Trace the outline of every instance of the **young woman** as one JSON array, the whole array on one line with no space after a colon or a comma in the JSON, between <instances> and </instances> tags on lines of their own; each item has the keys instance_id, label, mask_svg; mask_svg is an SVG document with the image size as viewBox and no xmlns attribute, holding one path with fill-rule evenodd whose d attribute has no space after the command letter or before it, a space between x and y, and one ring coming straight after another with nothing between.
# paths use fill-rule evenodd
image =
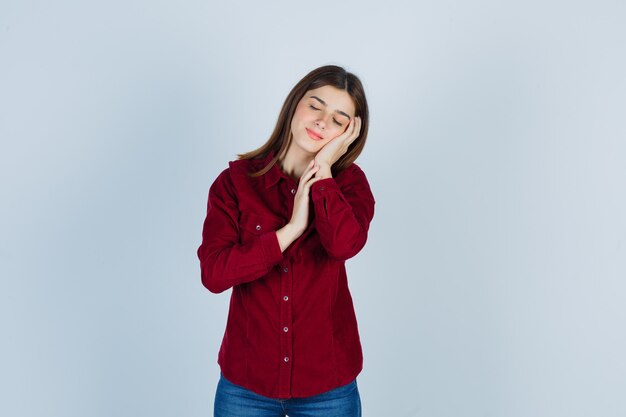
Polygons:
<instances>
[{"instance_id":1,"label":"young woman","mask_svg":"<svg viewBox=\"0 0 626 417\"><path fill-rule=\"evenodd\" d=\"M201 244L198 250L203 285L214 294L232 288L227 325L218 357L221 373L215 399L215 417L265 416L361 416L361 408L356 378L362 368L362 352L353 305L347 282L345 261L358 253L365 245L369 226L374 214L375 201L364 173L354 162L364 147L368 130L368 108L362 84L356 76L337 66L323 66L312 71L296 84L285 100L275 128L268 141L256 150L243 154L218 176L210 188Z\"/></svg>"}]
</instances>

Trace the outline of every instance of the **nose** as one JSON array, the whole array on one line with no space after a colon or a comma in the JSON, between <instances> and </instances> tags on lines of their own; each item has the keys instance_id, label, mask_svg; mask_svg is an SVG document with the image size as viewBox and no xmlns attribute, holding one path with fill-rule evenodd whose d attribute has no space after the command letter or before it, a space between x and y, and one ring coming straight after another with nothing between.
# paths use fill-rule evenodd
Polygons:
<instances>
[{"instance_id":1,"label":"nose","mask_svg":"<svg viewBox=\"0 0 626 417\"><path fill-rule=\"evenodd\" d=\"M315 124L318 128L323 130L325 128L326 122L324 118L321 117L316 120Z\"/></svg>"}]
</instances>

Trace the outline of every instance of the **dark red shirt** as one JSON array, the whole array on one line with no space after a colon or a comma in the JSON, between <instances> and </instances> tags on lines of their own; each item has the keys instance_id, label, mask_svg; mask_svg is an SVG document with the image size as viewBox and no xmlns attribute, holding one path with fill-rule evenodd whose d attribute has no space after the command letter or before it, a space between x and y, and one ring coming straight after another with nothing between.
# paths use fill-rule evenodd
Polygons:
<instances>
[{"instance_id":1,"label":"dark red shirt","mask_svg":"<svg viewBox=\"0 0 626 417\"><path fill-rule=\"evenodd\" d=\"M356 164L352 164L332 178L319 180L311 186L310 219L308 229L282 253L275 231L286 224L291 216L298 181L286 175L276 163L266 174L256 178L249 177L246 173L258 170L271 160L273 153L263 159L231 161L210 187L201 243L197 253L200 260L202 283L210 292L219 293L233 287L226 328L218 357L222 373L229 380L261 395L274 398L306 397L321 393L351 382L362 370L362 353L355 314L346 276L345 261L358 253L365 245L369 226L374 214L375 201L364 173Z\"/></svg>"}]
</instances>

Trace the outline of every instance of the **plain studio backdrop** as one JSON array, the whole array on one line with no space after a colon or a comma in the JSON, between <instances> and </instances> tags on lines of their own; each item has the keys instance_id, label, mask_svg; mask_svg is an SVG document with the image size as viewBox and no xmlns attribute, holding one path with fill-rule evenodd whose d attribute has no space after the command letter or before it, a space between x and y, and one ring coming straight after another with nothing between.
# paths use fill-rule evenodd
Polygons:
<instances>
[{"instance_id":1,"label":"plain studio backdrop","mask_svg":"<svg viewBox=\"0 0 626 417\"><path fill-rule=\"evenodd\" d=\"M357 161L366 173L378 203L367 246L346 264L365 353L364 370L358 378L365 416L492 417L614 417L626 415L626 76L626 4L622 1L316 1L32 1L1 0L0 7L0 325L0 415L14 417L211 416L218 374L217 353L225 325L230 291L216 296L202 287L197 254L209 185L237 154L254 149L267 140L288 90L311 69L328 63L343 65L363 79L370 103L371 125L367 146Z\"/></svg>"}]
</instances>

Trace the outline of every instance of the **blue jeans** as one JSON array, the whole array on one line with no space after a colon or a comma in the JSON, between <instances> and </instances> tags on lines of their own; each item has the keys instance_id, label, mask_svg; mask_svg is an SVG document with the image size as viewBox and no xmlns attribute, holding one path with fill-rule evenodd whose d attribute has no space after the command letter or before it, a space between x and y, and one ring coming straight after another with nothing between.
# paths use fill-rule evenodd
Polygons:
<instances>
[{"instance_id":1,"label":"blue jeans","mask_svg":"<svg viewBox=\"0 0 626 417\"><path fill-rule=\"evenodd\" d=\"M277 399L270 398L259 395L247 389L232 383L220 375L215 398L214 411L214 417L322 417L361 417L361 403L356 381L321 394L305 398Z\"/></svg>"}]
</instances>

